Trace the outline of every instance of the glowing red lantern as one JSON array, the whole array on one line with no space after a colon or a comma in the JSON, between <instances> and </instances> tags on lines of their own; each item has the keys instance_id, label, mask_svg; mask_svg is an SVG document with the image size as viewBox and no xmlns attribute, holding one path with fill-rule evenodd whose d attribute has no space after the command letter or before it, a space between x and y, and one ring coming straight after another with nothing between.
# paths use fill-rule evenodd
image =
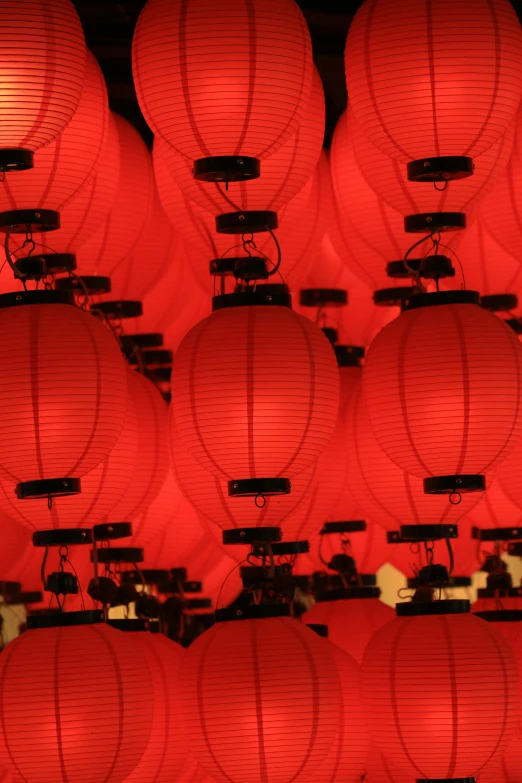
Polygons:
<instances>
[{"instance_id":1,"label":"glowing red lantern","mask_svg":"<svg viewBox=\"0 0 522 783\"><path fill-rule=\"evenodd\" d=\"M520 485L520 469L522 462L522 444L518 443L509 457L499 468L497 472L497 479L496 483L500 484L501 490L506 495L510 502L516 506L518 510L522 509L522 491ZM508 526L515 523L507 522ZM499 525L504 527L507 525Z\"/></svg>"},{"instance_id":2,"label":"glowing red lantern","mask_svg":"<svg viewBox=\"0 0 522 783\"><path fill-rule=\"evenodd\" d=\"M321 152L324 135L325 106L323 88L319 74L314 67L311 96L306 112L293 136L263 164L263 173L260 178L246 183L240 181L224 185L198 180L193 177L192 161L182 157L167 143L163 143L160 154L164 164L185 194L216 217L217 232L226 233L243 233L253 230L261 231L277 227L277 214L280 208L300 191L313 174ZM230 228L243 226L245 231L231 231Z\"/></svg>"},{"instance_id":3,"label":"glowing red lantern","mask_svg":"<svg viewBox=\"0 0 522 783\"><path fill-rule=\"evenodd\" d=\"M5 477L17 485L18 497L42 497L79 492L79 478L97 466L109 453L117 441L124 422L127 385L125 365L118 345L112 334L91 314L71 305L67 294L60 292L29 291L16 294L7 294L0 310L0 385L2 389L0 409L0 463Z\"/></svg>"},{"instance_id":4,"label":"glowing red lantern","mask_svg":"<svg viewBox=\"0 0 522 783\"><path fill-rule=\"evenodd\" d=\"M27 546L30 546L30 536L26 528L16 522L9 516L2 512L0 515L0 527L3 544L0 553L0 572L4 580L8 571L17 566L25 551Z\"/></svg>"},{"instance_id":5,"label":"glowing red lantern","mask_svg":"<svg viewBox=\"0 0 522 783\"><path fill-rule=\"evenodd\" d=\"M133 74L140 107L153 132L163 137L181 156L195 161L195 176L207 180L243 180L259 176L259 159L267 158L294 134L307 108L312 78L312 54L310 37L304 18L295 0L256 0L252 5L240 0L216 3L211 0L189 4L176 0L149 0L139 18L133 39Z\"/></svg>"},{"instance_id":6,"label":"glowing red lantern","mask_svg":"<svg viewBox=\"0 0 522 783\"><path fill-rule=\"evenodd\" d=\"M4 171L32 168L34 151L48 144L65 129L77 109L84 80L86 51L81 23L73 3L68 0L29 0L22 5L16 0L3 1L0 13L0 52L2 93L0 116L0 169Z\"/></svg>"},{"instance_id":7,"label":"glowing red lantern","mask_svg":"<svg viewBox=\"0 0 522 783\"><path fill-rule=\"evenodd\" d=\"M365 770L365 780L368 783L415 783L415 778L413 775L409 777L405 775L403 770L398 769L373 745L369 752Z\"/></svg>"},{"instance_id":8,"label":"glowing red lantern","mask_svg":"<svg viewBox=\"0 0 522 783\"><path fill-rule=\"evenodd\" d=\"M15 775L30 783L60 783L72 780L87 783L95 779L116 783L126 779L141 759L148 743L152 722L152 681L149 668L141 653L127 636L101 622L101 612L79 612L57 615L54 627L48 617L46 627L38 627L38 618L30 618L28 631L13 641L0 660L0 691L3 707L3 718L0 729L0 757L3 764ZM19 713L20 698L24 704L23 719ZM93 681L97 692L93 699Z\"/></svg>"},{"instance_id":9,"label":"glowing red lantern","mask_svg":"<svg viewBox=\"0 0 522 783\"><path fill-rule=\"evenodd\" d=\"M377 631L367 646L362 663L363 699L366 707L368 728L372 739L388 759L416 779L443 779L468 778L474 775L496 755L502 754L514 734L518 695L518 677L515 659L506 640L488 624L470 614L468 601L438 601L431 604L405 603L396 605L397 617ZM477 721L476 717L484 709L488 715L486 722ZM487 687L477 687L478 682L487 683Z\"/></svg>"},{"instance_id":10,"label":"glowing red lantern","mask_svg":"<svg viewBox=\"0 0 522 783\"><path fill-rule=\"evenodd\" d=\"M513 783L521 777L522 773L522 733L519 729L514 738L509 744L501 759L497 757L481 771L477 777L477 783Z\"/></svg>"},{"instance_id":11,"label":"glowing red lantern","mask_svg":"<svg viewBox=\"0 0 522 783\"><path fill-rule=\"evenodd\" d=\"M114 507L111 513L114 519L132 520L145 511L158 494L167 477L169 465L168 428L168 406L152 382L141 374L128 369L128 394L133 398L138 416L138 452L131 484L122 500Z\"/></svg>"},{"instance_id":12,"label":"glowing red lantern","mask_svg":"<svg viewBox=\"0 0 522 783\"><path fill-rule=\"evenodd\" d=\"M400 163L377 148L366 136L351 113L343 130L349 134L358 166L369 184L388 204L405 216L405 230L409 232L459 229L466 227L466 218L473 217L478 205L501 176L508 162L513 149L515 130L511 124L504 134L490 147L474 160L474 176L461 179L441 189L409 182L405 168Z\"/></svg>"},{"instance_id":13,"label":"glowing red lantern","mask_svg":"<svg viewBox=\"0 0 522 783\"><path fill-rule=\"evenodd\" d=\"M363 373L363 386L369 418L377 441L395 463L415 476L423 477L425 492L449 492L485 489L485 474L510 453L520 435L521 407L522 348L515 334L502 320L478 306L478 295L471 291L449 291L413 296L403 304L403 313L377 335L368 352Z\"/></svg>"},{"instance_id":14,"label":"glowing red lantern","mask_svg":"<svg viewBox=\"0 0 522 783\"><path fill-rule=\"evenodd\" d=\"M522 94L522 32L515 12L509 0L482 0L455 4L448 0L442 0L434 5L426 0L408 0L398 8L392 0L366 0L356 14L349 29L345 55L346 75L351 108L369 140L389 156L403 163L408 162L408 175L411 180L437 181L468 176L473 172L472 160L493 145L513 122Z\"/></svg>"},{"instance_id":15,"label":"glowing red lantern","mask_svg":"<svg viewBox=\"0 0 522 783\"><path fill-rule=\"evenodd\" d=\"M265 776L275 783L284 783L316 769L331 748L337 729L339 710L339 680L328 646L303 624L288 616L289 605L280 605L218 611L216 624L197 639L186 652L180 670L180 707L185 718L185 728L189 750L205 770L217 781L261 783ZM226 700L216 696L225 681L234 685L228 689ZM288 753L287 730L292 732L292 753Z\"/></svg>"},{"instance_id":16,"label":"glowing red lantern","mask_svg":"<svg viewBox=\"0 0 522 783\"><path fill-rule=\"evenodd\" d=\"M6 173L0 189L0 225L18 233L27 233L27 226L31 226L36 230L40 225L45 229L60 227L59 211L85 187L97 164L107 138L109 114L107 92L103 75L94 56L87 50L84 85L76 113L59 137L35 153L35 168L21 177L16 173Z\"/></svg>"},{"instance_id":17,"label":"glowing red lantern","mask_svg":"<svg viewBox=\"0 0 522 783\"><path fill-rule=\"evenodd\" d=\"M218 309L192 329L179 346L172 383L172 410L176 429L195 459L215 475L228 481L230 494L276 494L290 491L289 481L318 458L331 439L338 414L339 396L339 375L334 353L325 337L312 323L290 310L288 296L270 287L259 286L255 292L217 297L214 301Z\"/></svg>"},{"instance_id":18,"label":"glowing red lantern","mask_svg":"<svg viewBox=\"0 0 522 783\"><path fill-rule=\"evenodd\" d=\"M81 478L81 495L57 497L50 506L36 499L18 499L13 484L0 478L0 508L20 523L33 531L63 528L91 527L105 519L113 508L128 490L135 471L138 451L138 420L136 406L132 395L127 393L125 417L122 429L118 439L107 457L95 468Z\"/></svg>"},{"instance_id":19,"label":"glowing red lantern","mask_svg":"<svg viewBox=\"0 0 522 783\"><path fill-rule=\"evenodd\" d=\"M469 521L472 526L485 529L515 527L522 524L522 512L519 505L515 505L508 494L504 490L502 475L514 477L518 479L519 473L511 469L510 464L519 451L518 446L514 453L502 464L480 502L469 513L462 522ZM506 489L511 490L512 484L510 479L506 483Z\"/></svg>"}]
</instances>

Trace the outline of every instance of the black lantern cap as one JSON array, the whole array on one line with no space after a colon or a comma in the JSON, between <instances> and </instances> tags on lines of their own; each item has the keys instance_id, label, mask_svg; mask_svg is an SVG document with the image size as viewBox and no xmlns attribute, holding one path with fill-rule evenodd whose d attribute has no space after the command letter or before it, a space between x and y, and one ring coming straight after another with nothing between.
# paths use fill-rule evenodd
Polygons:
<instances>
[{"instance_id":1,"label":"black lantern cap","mask_svg":"<svg viewBox=\"0 0 522 783\"><path fill-rule=\"evenodd\" d=\"M378 290L373 293L373 300L375 305L387 307L400 306L404 300L412 296L416 290L413 286L404 286L402 287L397 287L381 289Z\"/></svg>"},{"instance_id":2,"label":"black lantern cap","mask_svg":"<svg viewBox=\"0 0 522 783\"><path fill-rule=\"evenodd\" d=\"M280 604L263 604L237 608L234 607L216 610L215 615L216 623L220 622L235 621L251 619L263 619L275 617L290 617L290 604L278 603Z\"/></svg>"},{"instance_id":3,"label":"black lantern cap","mask_svg":"<svg viewBox=\"0 0 522 783\"><path fill-rule=\"evenodd\" d=\"M42 209L22 209L20 210L15 210L0 212L0 231L6 233L8 232L16 234L21 233L21 234L53 231L60 228L60 216L58 212L54 210Z\"/></svg>"},{"instance_id":4,"label":"black lantern cap","mask_svg":"<svg viewBox=\"0 0 522 783\"><path fill-rule=\"evenodd\" d=\"M55 289L62 291L72 291L77 294L100 295L111 293L111 280L109 276L91 275L79 275L79 276L59 278L55 282Z\"/></svg>"},{"instance_id":5,"label":"black lantern cap","mask_svg":"<svg viewBox=\"0 0 522 783\"><path fill-rule=\"evenodd\" d=\"M65 627L98 624L103 623L105 619L103 611L99 610L86 610L88 611L64 612L59 612L37 615L32 615L27 618L27 630L33 630L46 628Z\"/></svg>"},{"instance_id":6,"label":"black lantern cap","mask_svg":"<svg viewBox=\"0 0 522 783\"><path fill-rule=\"evenodd\" d=\"M139 317L143 315L142 303L140 301L128 300L116 300L110 301L99 302L92 306L92 311L100 313L111 319L123 319Z\"/></svg>"},{"instance_id":7,"label":"black lantern cap","mask_svg":"<svg viewBox=\"0 0 522 783\"><path fill-rule=\"evenodd\" d=\"M38 547L77 545L91 544L94 541L91 528L70 528L68 529L58 529L42 530L33 532L32 539L33 546Z\"/></svg>"},{"instance_id":8,"label":"black lantern cap","mask_svg":"<svg viewBox=\"0 0 522 783\"><path fill-rule=\"evenodd\" d=\"M248 544L261 544L281 541L282 533L279 527L247 527L243 528L235 528L227 530L223 530L222 535L223 544L227 545Z\"/></svg>"},{"instance_id":9,"label":"black lantern cap","mask_svg":"<svg viewBox=\"0 0 522 783\"><path fill-rule=\"evenodd\" d=\"M345 289L325 288L311 288L300 290L300 305L306 307L319 307L328 306L340 307L348 305L348 293Z\"/></svg>"},{"instance_id":10,"label":"black lantern cap","mask_svg":"<svg viewBox=\"0 0 522 783\"><path fill-rule=\"evenodd\" d=\"M68 478L45 479L18 483L15 488L15 493L19 499L27 499L48 498L75 495L81 493L81 480L78 478Z\"/></svg>"},{"instance_id":11,"label":"black lantern cap","mask_svg":"<svg viewBox=\"0 0 522 783\"><path fill-rule=\"evenodd\" d=\"M99 563L106 564L118 563L133 564L143 562L144 558L144 553L142 548L130 547L111 547L109 548L102 548L97 550L97 559ZM93 553L91 550L91 561L93 561Z\"/></svg>"},{"instance_id":12,"label":"black lantern cap","mask_svg":"<svg viewBox=\"0 0 522 783\"><path fill-rule=\"evenodd\" d=\"M481 305L483 308L492 312L498 312L515 310L518 305L518 296L514 294L505 293L501 294L486 295L481 297Z\"/></svg>"},{"instance_id":13,"label":"black lantern cap","mask_svg":"<svg viewBox=\"0 0 522 783\"><path fill-rule=\"evenodd\" d=\"M429 306L456 304L469 304L480 305L480 296L478 292L470 290L451 290L447 291L443 291L427 293L414 293L403 301L401 307L402 312Z\"/></svg>"},{"instance_id":14,"label":"black lantern cap","mask_svg":"<svg viewBox=\"0 0 522 783\"><path fill-rule=\"evenodd\" d=\"M15 265L19 272L27 279L37 280L47 275L54 275L74 271L76 268L76 256L71 253L45 253L32 256L17 257Z\"/></svg>"},{"instance_id":15,"label":"black lantern cap","mask_svg":"<svg viewBox=\"0 0 522 783\"><path fill-rule=\"evenodd\" d=\"M449 599L445 600L426 602L405 602L396 604L395 609L397 617L433 616L438 615L465 614L470 613L470 601L461 599Z\"/></svg>"},{"instance_id":16,"label":"black lantern cap","mask_svg":"<svg viewBox=\"0 0 522 783\"><path fill-rule=\"evenodd\" d=\"M260 160L254 157L231 155L233 156L213 156L195 160L193 168L193 175L196 180L208 182L241 182L259 178L260 174Z\"/></svg>"},{"instance_id":17,"label":"black lantern cap","mask_svg":"<svg viewBox=\"0 0 522 783\"><path fill-rule=\"evenodd\" d=\"M273 284L257 285L255 289L251 288L247 288L243 291L239 291L234 293L217 295L212 298L212 309L214 312L218 310L230 307L247 306L262 306L277 305L291 308L292 299L288 287L285 285Z\"/></svg>"},{"instance_id":18,"label":"black lantern cap","mask_svg":"<svg viewBox=\"0 0 522 783\"><path fill-rule=\"evenodd\" d=\"M232 497L241 496L246 497L273 496L291 493L291 483L289 479L278 477L276 478L265 478L232 480L228 482L228 494Z\"/></svg>"},{"instance_id":19,"label":"black lantern cap","mask_svg":"<svg viewBox=\"0 0 522 783\"><path fill-rule=\"evenodd\" d=\"M473 159L467 156L440 156L420 159L408 162L407 167L407 175L409 180L415 182L429 182L440 183L470 177L474 172L474 166Z\"/></svg>"},{"instance_id":20,"label":"black lantern cap","mask_svg":"<svg viewBox=\"0 0 522 783\"><path fill-rule=\"evenodd\" d=\"M446 494L450 495L481 491L485 491L486 487L486 479L484 475L478 474L455 474L457 475L439 476L434 476L423 479L424 494Z\"/></svg>"},{"instance_id":21,"label":"black lantern cap","mask_svg":"<svg viewBox=\"0 0 522 783\"><path fill-rule=\"evenodd\" d=\"M410 215L404 218L404 228L406 233L422 233L441 232L461 230L466 228L466 214L459 212L434 212L430 213L426 213Z\"/></svg>"},{"instance_id":22,"label":"black lantern cap","mask_svg":"<svg viewBox=\"0 0 522 783\"><path fill-rule=\"evenodd\" d=\"M34 167L34 155L32 151L24 148L4 148L0 150L0 172L9 172L29 170Z\"/></svg>"},{"instance_id":23,"label":"black lantern cap","mask_svg":"<svg viewBox=\"0 0 522 783\"><path fill-rule=\"evenodd\" d=\"M227 213L216 217L216 232L222 234L243 234L264 232L277 229L278 225L278 218L276 212L267 210L261 211L258 210L254 211L250 211Z\"/></svg>"},{"instance_id":24,"label":"black lantern cap","mask_svg":"<svg viewBox=\"0 0 522 783\"><path fill-rule=\"evenodd\" d=\"M0 294L0 309L14 306L38 304L66 304L74 307L74 297L70 292L47 289L41 289L39 290L27 290Z\"/></svg>"}]
</instances>

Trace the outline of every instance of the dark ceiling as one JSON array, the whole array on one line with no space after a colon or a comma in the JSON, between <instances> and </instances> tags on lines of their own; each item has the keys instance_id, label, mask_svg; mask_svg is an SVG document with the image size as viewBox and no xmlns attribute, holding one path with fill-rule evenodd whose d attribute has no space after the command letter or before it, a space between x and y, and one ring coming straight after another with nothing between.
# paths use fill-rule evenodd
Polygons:
<instances>
[{"instance_id":1,"label":"dark ceiling","mask_svg":"<svg viewBox=\"0 0 522 783\"><path fill-rule=\"evenodd\" d=\"M133 85L131 63L131 44L134 27L145 0L126 0L122 3L111 0L73 0L81 18L89 48L93 51L103 70L108 88L111 107L134 124L149 144L152 136L140 112ZM329 145L332 133L338 118L346 106L347 98L344 77L343 53L346 36L350 23L362 0L297 0L306 17L312 38L315 61L320 73L325 91L327 120L325 143ZM511 0L520 17L522 13L522 0Z\"/></svg>"}]
</instances>

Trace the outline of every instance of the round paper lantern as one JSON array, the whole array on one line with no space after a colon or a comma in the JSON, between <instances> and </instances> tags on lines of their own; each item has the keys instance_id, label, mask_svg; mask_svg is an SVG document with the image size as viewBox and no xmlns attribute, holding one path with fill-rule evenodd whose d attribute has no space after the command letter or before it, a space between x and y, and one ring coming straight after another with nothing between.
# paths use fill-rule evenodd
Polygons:
<instances>
[{"instance_id":1,"label":"round paper lantern","mask_svg":"<svg viewBox=\"0 0 522 783\"><path fill-rule=\"evenodd\" d=\"M32 152L48 144L64 130L77 110L84 81L86 52L82 26L74 5L70 0L28 0L22 4L17 0L6 0L0 11L0 60L2 64L1 74L0 147L0 167L3 171L31 168L33 164Z\"/></svg>"},{"instance_id":2,"label":"round paper lantern","mask_svg":"<svg viewBox=\"0 0 522 783\"><path fill-rule=\"evenodd\" d=\"M291 310L286 295L260 286L255 293L219 297L219 304L227 305L196 325L181 342L176 358L176 369L172 381L172 407L175 426L194 458L215 475L228 481L231 494L271 494L289 491L289 479L298 474L319 457L331 438L338 414L339 396L339 375L334 353L325 337L314 325Z\"/></svg>"},{"instance_id":3,"label":"round paper lantern","mask_svg":"<svg viewBox=\"0 0 522 783\"><path fill-rule=\"evenodd\" d=\"M474 162L474 176L458 180L441 190L432 186L409 182L405 168L400 162L381 151L368 139L351 113L347 122L341 128L349 134L358 166L369 184L389 205L405 216L405 228L408 232L465 228L466 218L474 217L477 207L505 170L513 149L515 132L513 123L492 146L477 157Z\"/></svg>"},{"instance_id":4,"label":"round paper lantern","mask_svg":"<svg viewBox=\"0 0 522 783\"><path fill-rule=\"evenodd\" d=\"M405 470L424 479L424 489L428 492L485 489L484 475L509 454L520 435L522 351L516 335L501 319L479 307L477 293L470 291L450 291L413 296L404 304L401 316L386 326L373 341L366 358L363 374L363 385L370 422L378 442L392 460Z\"/></svg>"},{"instance_id":5,"label":"round paper lantern","mask_svg":"<svg viewBox=\"0 0 522 783\"><path fill-rule=\"evenodd\" d=\"M113 519L133 520L139 514L145 511L158 494L167 477L169 465L168 428L168 406L152 382L142 375L131 370L127 370L128 392L134 401L138 415L138 447L136 463L131 483L123 498L112 510Z\"/></svg>"},{"instance_id":6,"label":"round paper lantern","mask_svg":"<svg viewBox=\"0 0 522 783\"><path fill-rule=\"evenodd\" d=\"M256 229L262 231L263 220L271 228L277 227L277 214L280 208L300 191L313 174L321 152L324 134L325 108L323 88L319 74L314 67L311 96L306 112L292 137L263 164L262 177L249 182L233 182L222 185L194 179L192 160L181 157L167 142L163 142L159 153L168 170L185 194L216 217L216 230L229 233L230 225L238 226L238 215L242 214L239 233L247 233L252 230L251 221L261 226Z\"/></svg>"},{"instance_id":7,"label":"round paper lantern","mask_svg":"<svg viewBox=\"0 0 522 783\"><path fill-rule=\"evenodd\" d=\"M367 723L371 738L390 761L417 779L453 779L472 777L496 755L501 755L513 736L518 698L518 677L515 660L507 642L491 625L471 615L468 601L438 601L433 604L397 604L397 617L379 629L367 645L362 664L363 699L366 707ZM478 714L487 714L487 722L476 721Z\"/></svg>"},{"instance_id":8,"label":"round paper lantern","mask_svg":"<svg viewBox=\"0 0 522 783\"><path fill-rule=\"evenodd\" d=\"M514 504L503 488L502 477L508 469L514 475L519 476L509 465L518 452L518 446L516 451L502 464L496 474L495 478L491 483L480 502L474 507L464 519L464 523L468 521L468 516L472 526L484 529L514 527L522 525L522 512L519 506ZM506 486L511 488L511 481Z\"/></svg>"},{"instance_id":9,"label":"round paper lantern","mask_svg":"<svg viewBox=\"0 0 522 783\"><path fill-rule=\"evenodd\" d=\"M36 227L42 224L48 228L58 228L60 224L58 212L85 187L96 166L107 139L109 112L107 92L103 75L94 56L87 50L84 85L76 113L61 134L54 140L35 154L35 168L21 177L15 172L6 174L0 190L0 221L3 226L15 226L14 231L26 234L28 225Z\"/></svg>"},{"instance_id":10,"label":"round paper lantern","mask_svg":"<svg viewBox=\"0 0 522 783\"><path fill-rule=\"evenodd\" d=\"M317 768L332 746L336 734L339 709L339 680L329 648L306 626L288 616L289 605L246 607L239 616L235 609L216 612L216 624L197 639L186 652L180 670L180 708L185 718L185 728L189 750L215 781L262 783L265 778L278 783L292 780ZM224 682L228 683L226 701L218 694ZM292 743L289 747L286 731L292 733Z\"/></svg>"},{"instance_id":11,"label":"round paper lantern","mask_svg":"<svg viewBox=\"0 0 522 783\"><path fill-rule=\"evenodd\" d=\"M518 443L508 458L499 468L497 472L497 482L500 486L502 492L506 495L510 502L516 506L517 510L522 509L522 491L520 485L520 468L522 464L522 444ZM517 513L512 509L510 518L517 518ZM507 525L514 524L514 522L508 522ZM505 517L504 512L501 517Z\"/></svg>"},{"instance_id":12,"label":"round paper lantern","mask_svg":"<svg viewBox=\"0 0 522 783\"><path fill-rule=\"evenodd\" d=\"M465 0L456 4L446 0L433 4L427 0L408 0L398 9L393 0L365 0L352 21L348 35L345 56L346 75L351 105L357 120L371 142L388 155L403 163L409 162L408 172L410 179L425 181L464 177L473 172L472 161L495 143L512 123L522 95L522 32L514 10L509 0Z\"/></svg>"},{"instance_id":13,"label":"round paper lantern","mask_svg":"<svg viewBox=\"0 0 522 783\"><path fill-rule=\"evenodd\" d=\"M0 514L0 529L3 543L0 552L0 572L2 575L1 579L6 579L6 575L9 570L17 566L25 551L27 546L30 546L30 536L26 528L14 521L12 518L2 511Z\"/></svg>"},{"instance_id":14,"label":"round paper lantern","mask_svg":"<svg viewBox=\"0 0 522 783\"><path fill-rule=\"evenodd\" d=\"M162 569L169 569L177 567L188 567L188 556L193 556L194 550L200 546L205 529L195 510L182 495L170 471L167 479L160 493L142 516L133 526L133 545L145 547L145 568Z\"/></svg>"},{"instance_id":15,"label":"round paper lantern","mask_svg":"<svg viewBox=\"0 0 522 783\"><path fill-rule=\"evenodd\" d=\"M360 388L353 400L347 416L347 428L346 432L348 453L347 481L349 489L363 513L387 530L398 530L402 525L415 524L455 524L481 500L479 493L465 493L458 504L449 503L447 497L434 494L424 494L422 481L403 470L389 458L379 445L372 429L362 391ZM390 548L390 554L395 550Z\"/></svg>"},{"instance_id":16,"label":"round paper lantern","mask_svg":"<svg viewBox=\"0 0 522 783\"><path fill-rule=\"evenodd\" d=\"M147 631L143 622L143 630L132 631L131 628L141 625L140 621L121 620L114 623L119 633L124 632L148 666L152 680L151 700L153 704L153 712L150 736L145 752L131 774L125 779L126 783L142 783L144 777L159 783L170 783L174 779L178 780L178 773L182 770L187 757L187 752L180 717L176 715L175 707L178 699L179 690L177 673L183 656L183 649L161 633L151 633Z\"/></svg>"},{"instance_id":17,"label":"round paper lantern","mask_svg":"<svg viewBox=\"0 0 522 783\"><path fill-rule=\"evenodd\" d=\"M481 771L477 777L477 783L513 783L521 777L522 773L522 733L519 729L516 733L514 738L509 744L501 759L496 758Z\"/></svg>"},{"instance_id":18,"label":"round paper lantern","mask_svg":"<svg viewBox=\"0 0 522 783\"><path fill-rule=\"evenodd\" d=\"M0 729L0 761L15 775L30 783L65 783L72 780L87 783L95 779L118 783L126 779L139 762L148 744L153 717L152 678L143 655L126 635L97 620L101 612L59 614L57 626L29 630L12 642L0 659L0 692L3 708L3 718ZM59 620L76 620L86 624L59 626ZM24 705L23 718L18 710L22 701Z\"/></svg>"},{"instance_id":19,"label":"round paper lantern","mask_svg":"<svg viewBox=\"0 0 522 783\"><path fill-rule=\"evenodd\" d=\"M196 161L195 175L207 179L248 179L259 176L259 162L250 158L264 159L271 155L295 133L308 105L312 76L312 53L310 36L303 16L295 0L256 0L254 4L239 0L216 3L211 0L188 4L179 0L149 0L138 20L133 39L133 74L140 107L153 132L162 136L181 156Z\"/></svg>"},{"instance_id":20,"label":"round paper lantern","mask_svg":"<svg viewBox=\"0 0 522 783\"><path fill-rule=\"evenodd\" d=\"M310 624L324 624L328 626L329 639L336 645L349 654L360 664L367 644L379 628L393 619L393 610L379 599L380 589L376 587L349 587L344 589L326 590L319 596L318 600L303 616L303 621Z\"/></svg>"},{"instance_id":21,"label":"round paper lantern","mask_svg":"<svg viewBox=\"0 0 522 783\"><path fill-rule=\"evenodd\" d=\"M138 420L136 406L132 395L127 393L125 417L122 429L116 444L102 462L82 477L80 495L58 497L54 499L51 507L37 499L19 499L16 495L14 485L0 478L0 508L20 523L33 531L42 530L91 527L110 517L110 511L128 490L135 470L138 450Z\"/></svg>"},{"instance_id":22,"label":"round paper lantern","mask_svg":"<svg viewBox=\"0 0 522 783\"><path fill-rule=\"evenodd\" d=\"M109 453L117 441L124 422L127 387L126 370L119 347L112 334L91 314L69 304L68 295L61 292L28 291L14 295L5 295L7 299L0 311L0 386L1 390L0 417L0 465L7 480L16 484L19 497L56 495L79 491L78 479L97 466Z\"/></svg>"}]
</instances>

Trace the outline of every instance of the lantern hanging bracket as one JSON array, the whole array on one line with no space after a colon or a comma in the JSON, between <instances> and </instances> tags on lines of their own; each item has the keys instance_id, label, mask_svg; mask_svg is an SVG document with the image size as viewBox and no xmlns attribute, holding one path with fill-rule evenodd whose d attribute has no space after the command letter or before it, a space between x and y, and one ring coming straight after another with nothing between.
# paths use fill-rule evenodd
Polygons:
<instances>
[{"instance_id":1,"label":"lantern hanging bracket","mask_svg":"<svg viewBox=\"0 0 522 783\"><path fill-rule=\"evenodd\" d=\"M34 155L31 150L20 148L4 148L0 150L0 172L6 173L9 172L29 170L34 167Z\"/></svg>"},{"instance_id":2,"label":"lantern hanging bracket","mask_svg":"<svg viewBox=\"0 0 522 783\"><path fill-rule=\"evenodd\" d=\"M233 182L243 182L259 178L261 173L260 168L260 160L254 157L243 156L239 155L232 156L214 156L198 159L194 161L193 170L193 175L196 180L207 182L224 182L228 191L228 183Z\"/></svg>"},{"instance_id":3,"label":"lantern hanging bracket","mask_svg":"<svg viewBox=\"0 0 522 783\"><path fill-rule=\"evenodd\" d=\"M466 178L473 175L475 166L472 158L465 156L440 156L411 161L407 165L407 171L408 181L417 182L447 183L456 180Z\"/></svg>"},{"instance_id":4,"label":"lantern hanging bracket","mask_svg":"<svg viewBox=\"0 0 522 783\"><path fill-rule=\"evenodd\" d=\"M473 539L481 541L495 542L500 541L513 541L522 539L522 527L518 527L503 528L484 528L472 527L471 535Z\"/></svg>"}]
</instances>

